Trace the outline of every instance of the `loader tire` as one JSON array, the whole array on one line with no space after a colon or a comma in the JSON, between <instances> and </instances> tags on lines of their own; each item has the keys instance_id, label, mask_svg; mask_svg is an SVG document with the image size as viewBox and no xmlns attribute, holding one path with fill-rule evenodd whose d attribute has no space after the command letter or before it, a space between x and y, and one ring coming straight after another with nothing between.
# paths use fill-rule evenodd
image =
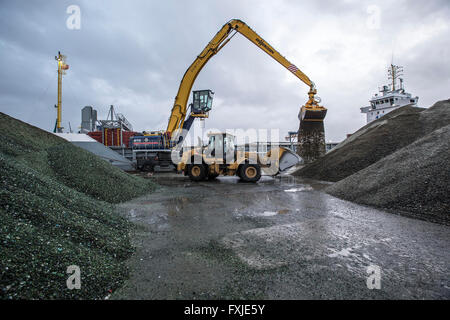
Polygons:
<instances>
[{"instance_id":1,"label":"loader tire","mask_svg":"<svg viewBox=\"0 0 450 320\"><path fill-rule=\"evenodd\" d=\"M194 181L201 181L206 179L206 169L204 165L200 164L192 164L188 166L188 174L191 180Z\"/></svg>"},{"instance_id":2,"label":"loader tire","mask_svg":"<svg viewBox=\"0 0 450 320\"><path fill-rule=\"evenodd\" d=\"M258 182L261 177L261 169L259 165L255 164L243 164L241 167L239 174L240 179L245 182Z\"/></svg>"}]
</instances>

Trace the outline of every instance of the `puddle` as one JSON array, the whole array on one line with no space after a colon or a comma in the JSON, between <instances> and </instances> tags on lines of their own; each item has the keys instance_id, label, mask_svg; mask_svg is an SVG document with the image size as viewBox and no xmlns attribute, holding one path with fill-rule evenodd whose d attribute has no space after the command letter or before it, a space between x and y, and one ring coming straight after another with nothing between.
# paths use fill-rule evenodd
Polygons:
<instances>
[{"instance_id":1,"label":"puddle","mask_svg":"<svg viewBox=\"0 0 450 320\"><path fill-rule=\"evenodd\" d=\"M273 216L277 215L277 212L273 211L264 211L264 212L257 215L264 216Z\"/></svg>"},{"instance_id":2,"label":"puddle","mask_svg":"<svg viewBox=\"0 0 450 320\"><path fill-rule=\"evenodd\" d=\"M333 254L328 254L328 257L339 257L337 256L347 257L351 255L352 253L352 248L345 248L337 252L331 253ZM331 249L329 250L336 251L332 249Z\"/></svg>"},{"instance_id":3,"label":"puddle","mask_svg":"<svg viewBox=\"0 0 450 320\"><path fill-rule=\"evenodd\" d=\"M309 191L313 190L313 188L308 186L306 187L302 187L287 189L283 191L287 192L294 192Z\"/></svg>"},{"instance_id":4,"label":"puddle","mask_svg":"<svg viewBox=\"0 0 450 320\"><path fill-rule=\"evenodd\" d=\"M271 211L255 212L244 214L248 216L259 217L269 217L287 213L291 210L287 209L279 209L281 210ZM235 212L236 216L240 217L243 215L237 212L239 211L236 208L234 212Z\"/></svg>"}]
</instances>

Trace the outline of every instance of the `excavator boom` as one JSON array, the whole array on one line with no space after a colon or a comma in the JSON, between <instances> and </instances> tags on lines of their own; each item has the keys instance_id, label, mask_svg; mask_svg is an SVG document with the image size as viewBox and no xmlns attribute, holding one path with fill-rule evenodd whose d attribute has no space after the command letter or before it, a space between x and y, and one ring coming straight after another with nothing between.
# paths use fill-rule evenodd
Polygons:
<instances>
[{"instance_id":1,"label":"excavator boom","mask_svg":"<svg viewBox=\"0 0 450 320\"><path fill-rule=\"evenodd\" d=\"M212 56L219 52L231 39L237 31L282 65L297 77L303 82L310 87L309 94L309 100L301 110L314 111L315 118L321 120L325 117L326 111L324 107L318 106L317 102L314 98L316 91L314 83L298 68L284 57L247 25L242 20L234 19L225 24L192 63L185 73L181 81L177 95L176 95L174 104L166 131L171 134L176 130L182 128L186 117L188 98L194 82L199 73ZM208 117L208 113L193 114L194 117L204 118Z\"/></svg>"}]
</instances>

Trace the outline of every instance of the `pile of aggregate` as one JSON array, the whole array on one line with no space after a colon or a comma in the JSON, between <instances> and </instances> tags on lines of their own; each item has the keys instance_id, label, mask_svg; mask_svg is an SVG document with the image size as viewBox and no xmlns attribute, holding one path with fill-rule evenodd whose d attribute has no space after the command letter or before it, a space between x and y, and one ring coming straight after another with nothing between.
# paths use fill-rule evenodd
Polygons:
<instances>
[{"instance_id":1,"label":"pile of aggregate","mask_svg":"<svg viewBox=\"0 0 450 320\"><path fill-rule=\"evenodd\" d=\"M328 187L325 191L330 194L350 201L385 209L392 212L428 221L450 225L450 124L431 133L424 137L384 158L372 165Z\"/></svg>"},{"instance_id":2,"label":"pile of aggregate","mask_svg":"<svg viewBox=\"0 0 450 320\"><path fill-rule=\"evenodd\" d=\"M293 175L319 180L336 182L349 176L363 169L398 150L425 136L433 131L449 124L450 122L450 100L444 100L436 103L431 107L427 109L409 106L401 107L366 125L360 129L329 152L324 156L296 171Z\"/></svg>"},{"instance_id":3,"label":"pile of aggregate","mask_svg":"<svg viewBox=\"0 0 450 320\"><path fill-rule=\"evenodd\" d=\"M450 225L449 213L450 209L450 141L450 100L444 100L436 103L428 109L406 106L395 110L363 127L322 157L292 174L319 180L337 182L324 191L343 199L388 210L392 212L429 221Z\"/></svg>"},{"instance_id":4,"label":"pile of aggregate","mask_svg":"<svg viewBox=\"0 0 450 320\"><path fill-rule=\"evenodd\" d=\"M152 191L156 186L149 180L129 175L92 154L52 134L0 113L0 244L0 299L102 299L121 285L128 274L125 262L133 251L129 235L133 226L124 218L116 213L113 203L121 202ZM81 289L68 290L66 283L68 278L67 267L72 265L79 266L81 274Z\"/></svg>"}]
</instances>

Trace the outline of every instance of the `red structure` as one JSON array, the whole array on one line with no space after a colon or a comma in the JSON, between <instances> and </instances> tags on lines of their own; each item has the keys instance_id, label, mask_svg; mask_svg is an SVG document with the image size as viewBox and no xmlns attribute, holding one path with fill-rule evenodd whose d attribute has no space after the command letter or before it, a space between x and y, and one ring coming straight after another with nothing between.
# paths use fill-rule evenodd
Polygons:
<instances>
[{"instance_id":1,"label":"red structure","mask_svg":"<svg viewBox=\"0 0 450 320\"><path fill-rule=\"evenodd\" d=\"M105 145L111 147L111 146L120 147L129 147L129 138L135 135L141 135L138 132L121 130L120 128L103 128L103 131L97 131L89 132L88 135L92 138Z\"/></svg>"}]
</instances>

